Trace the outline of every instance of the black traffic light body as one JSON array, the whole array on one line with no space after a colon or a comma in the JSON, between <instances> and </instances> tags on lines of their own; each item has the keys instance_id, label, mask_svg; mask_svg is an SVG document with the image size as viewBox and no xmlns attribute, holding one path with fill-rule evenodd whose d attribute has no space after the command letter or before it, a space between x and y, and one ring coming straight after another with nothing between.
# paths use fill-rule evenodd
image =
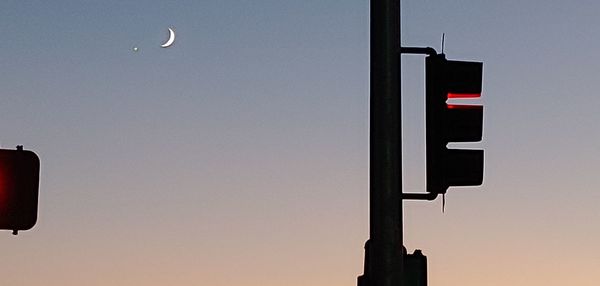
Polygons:
<instances>
[{"instance_id":1,"label":"black traffic light body","mask_svg":"<svg viewBox=\"0 0 600 286\"><path fill-rule=\"evenodd\" d=\"M16 231L31 229L35 224L37 219L39 179L40 162L38 157L33 151L23 150L20 146L17 150L12 150L0 149L0 229Z\"/></svg>"},{"instance_id":2,"label":"black traffic light body","mask_svg":"<svg viewBox=\"0 0 600 286\"><path fill-rule=\"evenodd\" d=\"M474 142L481 141L483 128L483 105L473 105L449 104L448 99L475 98L480 97L482 86L482 78L483 64L479 62L452 61L446 60L444 54L427 56L426 61L426 146L427 168L427 191L431 193L445 193L449 186L472 186L481 185L483 181L483 175L484 155L482 150L448 149L447 145L451 142Z\"/></svg>"}]
</instances>

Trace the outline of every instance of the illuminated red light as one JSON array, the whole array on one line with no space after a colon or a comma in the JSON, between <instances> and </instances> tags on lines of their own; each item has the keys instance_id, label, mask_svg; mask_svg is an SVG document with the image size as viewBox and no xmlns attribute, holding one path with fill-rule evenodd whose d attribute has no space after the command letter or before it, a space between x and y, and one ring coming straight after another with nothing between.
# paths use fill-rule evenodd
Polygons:
<instances>
[{"instance_id":1,"label":"illuminated red light","mask_svg":"<svg viewBox=\"0 0 600 286\"><path fill-rule=\"evenodd\" d=\"M447 98L477 98L481 97L481 94L479 93L448 93L447 96Z\"/></svg>"},{"instance_id":2,"label":"illuminated red light","mask_svg":"<svg viewBox=\"0 0 600 286\"><path fill-rule=\"evenodd\" d=\"M7 184L8 183L8 179L5 174L6 172L5 168L2 168L5 166L0 166L0 214L5 215L7 215L8 210L7 209L10 198L9 197L9 192Z\"/></svg>"},{"instance_id":3,"label":"illuminated red light","mask_svg":"<svg viewBox=\"0 0 600 286\"><path fill-rule=\"evenodd\" d=\"M450 109L481 109L482 107L482 105L465 105L451 104L447 104L447 108Z\"/></svg>"}]
</instances>

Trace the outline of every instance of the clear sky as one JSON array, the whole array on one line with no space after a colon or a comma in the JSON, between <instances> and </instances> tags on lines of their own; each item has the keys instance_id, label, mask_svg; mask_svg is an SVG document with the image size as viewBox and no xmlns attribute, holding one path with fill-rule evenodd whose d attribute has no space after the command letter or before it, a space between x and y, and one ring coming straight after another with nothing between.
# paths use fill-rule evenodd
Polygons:
<instances>
[{"instance_id":1,"label":"clear sky","mask_svg":"<svg viewBox=\"0 0 600 286\"><path fill-rule=\"evenodd\" d=\"M368 229L369 2L361 0L255 1L88 1L3 1L0 5L0 145L8 149L20 144L40 155L41 165L39 220L34 229L14 237L8 231L0 233L0 276L5 285L211 285L215 286L354 285L363 265L363 248ZM402 43L407 46L432 46L439 50L442 32L446 34L445 51L447 58L484 61L485 140L473 146L486 149L484 186L448 190L445 213L441 213L441 201L405 203L405 243L409 250L420 248L428 256L430 285L597 285L600 275L599 178L600 159L598 76L600 69L600 4L591 1L402 1ZM423 57L406 55L403 59L404 178L406 190L422 190L424 185ZM158 46L167 39L169 26L178 34L173 46L164 50Z\"/></svg>"}]
</instances>

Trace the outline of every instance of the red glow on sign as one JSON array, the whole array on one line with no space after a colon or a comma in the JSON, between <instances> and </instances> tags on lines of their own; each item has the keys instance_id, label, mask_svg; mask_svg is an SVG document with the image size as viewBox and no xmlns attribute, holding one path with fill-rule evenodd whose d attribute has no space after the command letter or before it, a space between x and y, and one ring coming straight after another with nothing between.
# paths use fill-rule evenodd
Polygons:
<instances>
[{"instance_id":1,"label":"red glow on sign","mask_svg":"<svg viewBox=\"0 0 600 286\"><path fill-rule=\"evenodd\" d=\"M450 109L480 109L483 107L480 105L465 105L451 104L447 104L447 108Z\"/></svg>"},{"instance_id":2,"label":"red glow on sign","mask_svg":"<svg viewBox=\"0 0 600 286\"><path fill-rule=\"evenodd\" d=\"M1 168L4 166L0 166L0 214L5 215L6 215L8 210L7 209L10 198L9 197L9 192L7 184L7 180L4 168Z\"/></svg>"},{"instance_id":3,"label":"red glow on sign","mask_svg":"<svg viewBox=\"0 0 600 286\"><path fill-rule=\"evenodd\" d=\"M477 98L481 97L481 94L479 93L448 93L447 96L447 98Z\"/></svg>"}]
</instances>

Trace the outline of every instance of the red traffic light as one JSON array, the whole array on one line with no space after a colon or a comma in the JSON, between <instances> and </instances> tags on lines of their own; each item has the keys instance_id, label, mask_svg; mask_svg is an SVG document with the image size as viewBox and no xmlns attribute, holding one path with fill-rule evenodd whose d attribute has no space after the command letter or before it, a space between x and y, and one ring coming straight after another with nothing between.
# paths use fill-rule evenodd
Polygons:
<instances>
[{"instance_id":1,"label":"red traffic light","mask_svg":"<svg viewBox=\"0 0 600 286\"><path fill-rule=\"evenodd\" d=\"M448 99L460 99L477 98L481 97L483 63L446 60L443 54L426 57L426 130L427 182L427 191L431 193L445 193L449 186L470 186L481 185L483 181L483 170L484 154L483 150L457 149L448 149L447 145L451 142L472 142L481 141L483 128L483 106L475 105L448 103Z\"/></svg>"},{"instance_id":2,"label":"red traffic light","mask_svg":"<svg viewBox=\"0 0 600 286\"><path fill-rule=\"evenodd\" d=\"M38 156L33 152L20 148L13 150L0 149L0 229L16 231L31 229L35 224L37 220L39 177L40 162Z\"/></svg>"},{"instance_id":3,"label":"red traffic light","mask_svg":"<svg viewBox=\"0 0 600 286\"><path fill-rule=\"evenodd\" d=\"M466 93L460 94L462 93L448 93L447 96L448 99L455 98L478 98L482 95L479 93Z\"/></svg>"}]
</instances>

